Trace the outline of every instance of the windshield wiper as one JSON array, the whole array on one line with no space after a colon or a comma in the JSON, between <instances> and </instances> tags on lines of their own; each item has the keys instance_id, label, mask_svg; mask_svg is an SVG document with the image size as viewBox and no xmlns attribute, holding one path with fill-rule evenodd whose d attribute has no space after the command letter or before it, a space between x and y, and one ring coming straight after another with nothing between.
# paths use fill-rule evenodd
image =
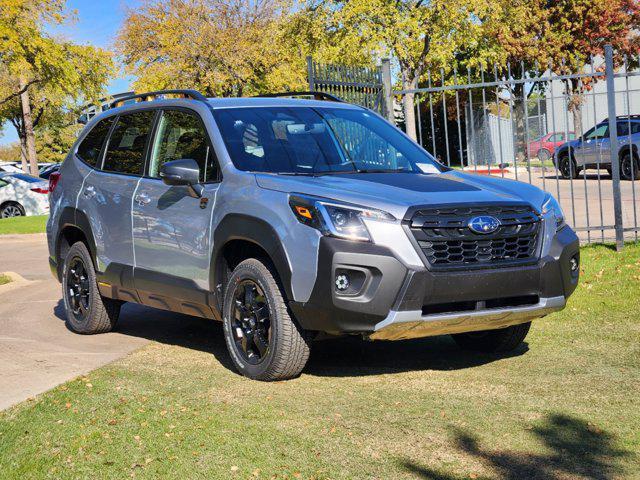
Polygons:
<instances>
[{"instance_id":1,"label":"windshield wiper","mask_svg":"<svg viewBox=\"0 0 640 480\"><path fill-rule=\"evenodd\" d=\"M402 168L398 169L358 169L356 173L410 173L413 171Z\"/></svg>"}]
</instances>

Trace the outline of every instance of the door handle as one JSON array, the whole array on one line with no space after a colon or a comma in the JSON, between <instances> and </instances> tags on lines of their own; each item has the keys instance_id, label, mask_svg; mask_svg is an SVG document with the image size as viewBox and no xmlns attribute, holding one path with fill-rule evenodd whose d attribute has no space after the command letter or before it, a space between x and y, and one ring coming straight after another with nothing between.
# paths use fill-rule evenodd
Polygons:
<instances>
[{"instance_id":1,"label":"door handle","mask_svg":"<svg viewBox=\"0 0 640 480\"><path fill-rule=\"evenodd\" d=\"M138 205L143 206L148 204L151 202L151 198L146 194L144 193L140 193L142 194L137 194L134 198L134 200Z\"/></svg>"},{"instance_id":2,"label":"door handle","mask_svg":"<svg viewBox=\"0 0 640 480\"><path fill-rule=\"evenodd\" d=\"M85 197L90 198L94 197L96 193L95 187L91 185L89 185L84 189L83 193Z\"/></svg>"}]
</instances>

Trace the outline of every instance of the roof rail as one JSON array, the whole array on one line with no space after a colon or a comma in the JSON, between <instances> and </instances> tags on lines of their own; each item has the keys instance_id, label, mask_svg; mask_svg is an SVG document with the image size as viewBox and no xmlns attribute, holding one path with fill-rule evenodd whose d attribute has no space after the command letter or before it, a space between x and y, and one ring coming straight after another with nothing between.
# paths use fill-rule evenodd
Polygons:
<instances>
[{"instance_id":1,"label":"roof rail","mask_svg":"<svg viewBox=\"0 0 640 480\"><path fill-rule=\"evenodd\" d=\"M337 102L344 103L344 101L338 97L325 92L317 91L299 91L297 92L284 92L264 94L255 96L256 97L265 98L284 97L307 96L312 96L316 100L320 100Z\"/></svg>"},{"instance_id":2,"label":"roof rail","mask_svg":"<svg viewBox=\"0 0 640 480\"><path fill-rule=\"evenodd\" d=\"M168 90L161 90L125 96L115 99L109 106L109 108L115 108L123 105L130 100L141 99L140 101L149 101L161 96L170 94L177 95L181 95L187 98L204 102L207 102L207 98L199 92L195 90L185 89L170 89Z\"/></svg>"}]
</instances>

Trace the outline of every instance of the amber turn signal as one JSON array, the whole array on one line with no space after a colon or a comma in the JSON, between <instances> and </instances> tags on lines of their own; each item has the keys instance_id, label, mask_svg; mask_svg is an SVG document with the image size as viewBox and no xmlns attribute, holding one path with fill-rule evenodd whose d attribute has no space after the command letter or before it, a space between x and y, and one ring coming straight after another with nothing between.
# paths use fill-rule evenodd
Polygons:
<instances>
[{"instance_id":1,"label":"amber turn signal","mask_svg":"<svg viewBox=\"0 0 640 480\"><path fill-rule=\"evenodd\" d=\"M295 207L296 211L300 216L308 219L312 219L312 215L309 209L303 206L297 205Z\"/></svg>"}]
</instances>

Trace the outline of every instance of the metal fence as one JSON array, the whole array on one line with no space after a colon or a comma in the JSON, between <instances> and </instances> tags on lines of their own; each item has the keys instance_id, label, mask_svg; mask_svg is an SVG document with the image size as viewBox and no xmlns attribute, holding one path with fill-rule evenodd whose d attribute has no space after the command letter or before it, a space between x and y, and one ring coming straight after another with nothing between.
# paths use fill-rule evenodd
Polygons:
<instances>
[{"instance_id":1,"label":"metal fence","mask_svg":"<svg viewBox=\"0 0 640 480\"><path fill-rule=\"evenodd\" d=\"M495 67L491 72L482 71L453 72L448 76L428 74L426 87L409 90L392 91L388 62L373 74L377 87L363 99L350 95L350 88L366 88L339 68L325 69L310 62L310 87L331 92L347 100L377 110L394 122L393 105L408 95L415 96L416 140L442 163L478 174L496 175L533 184L554 195L562 205L568 222L585 242L604 242L615 240L617 247L622 248L624 240L638 240L640 200L637 190L639 170L640 127L634 127L634 115L640 115L640 72L628 60L615 69L612 48L606 47L604 58L593 58L589 64L570 74L566 67L528 70L519 65L517 74L509 65ZM578 141L567 158L556 159L553 153L572 138ZM618 122L610 122L609 128L595 128L609 118L618 118ZM621 181L621 162L636 168L623 168ZM565 174L557 168L565 166Z\"/></svg>"},{"instance_id":2,"label":"metal fence","mask_svg":"<svg viewBox=\"0 0 640 480\"><path fill-rule=\"evenodd\" d=\"M323 64L313 61L312 57L307 57L307 68L310 91L320 91L332 94L346 101L360 105L375 111L386 117L389 111L387 102L391 91L390 84L391 80L388 60L383 60L382 66L374 67L352 67L339 65ZM388 79L385 78L388 73Z\"/></svg>"}]
</instances>

